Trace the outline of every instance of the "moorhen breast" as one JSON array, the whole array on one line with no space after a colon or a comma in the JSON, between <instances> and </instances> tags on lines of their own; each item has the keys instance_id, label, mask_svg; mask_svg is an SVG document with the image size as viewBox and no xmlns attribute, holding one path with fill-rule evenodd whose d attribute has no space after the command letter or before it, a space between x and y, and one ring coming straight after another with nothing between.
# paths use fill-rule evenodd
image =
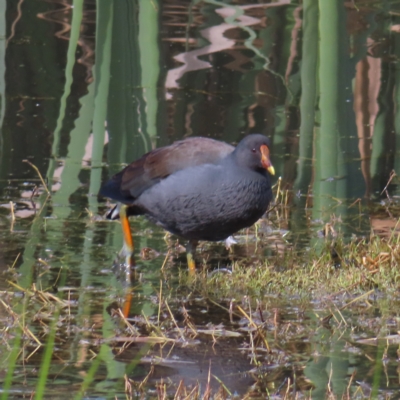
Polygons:
<instances>
[{"instance_id":1,"label":"moorhen breast","mask_svg":"<svg viewBox=\"0 0 400 400\"><path fill-rule=\"evenodd\" d=\"M101 195L116 200L123 204L113 209L109 214L109 218L114 219L120 217L124 232L125 243L124 248L128 261L133 252L133 245L127 217L131 215L144 215L153 222L170 232L189 240L187 255L189 269L193 270L195 266L193 254L198 240L216 241L223 240L239 230L251 226L265 213L272 198L272 190L268 172L273 175L274 169L270 161L269 152L270 143L268 138L260 134L250 134L240 141L236 148L222 142L211 139L198 137L185 139L168 146L151 151L112 177L100 190Z\"/></svg>"}]
</instances>

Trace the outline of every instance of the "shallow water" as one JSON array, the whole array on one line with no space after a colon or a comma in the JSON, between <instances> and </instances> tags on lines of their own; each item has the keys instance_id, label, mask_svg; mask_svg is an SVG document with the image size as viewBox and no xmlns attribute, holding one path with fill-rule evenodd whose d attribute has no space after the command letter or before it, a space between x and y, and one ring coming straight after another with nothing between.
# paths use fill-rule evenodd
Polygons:
<instances>
[{"instance_id":1,"label":"shallow water","mask_svg":"<svg viewBox=\"0 0 400 400\"><path fill-rule=\"evenodd\" d=\"M142 218L132 220L138 267L132 277L114 263L123 241L119 223L103 219L110 203L96 195L102 182L129 162L150 150L188 136L208 136L236 144L247 133L262 132L272 139L272 161L277 172L273 185L277 205L255 228L238 233L231 253L221 244L201 243L197 258L208 273L220 267L223 275L236 262L250 266L295 251L301 256L324 246L323 232L328 222L332 228L330 235L348 239L398 233L400 156L398 73L400 8L396 2L350 2L319 10L317 0L295 4L285 0L268 3L201 1L85 1L4 2L0 15L0 123L0 297L1 303L0 379L10 398L28 397L35 391L37 398L125 398L125 391L132 397L162 398L164 386L172 398L183 378L187 393L198 383L202 395L209 384L214 395L223 383L233 396L259 398L304 395L324 399L327 395L381 398L398 397L398 344L386 341L368 342L364 339L398 334L398 295L372 294L340 313L337 309L358 293L339 294L324 300L271 292L229 299L215 295L209 298L188 279L184 252L176 237L164 238L165 232ZM116 311L129 302L129 327ZM327 327L319 321L332 311L335 315ZM49 196L33 165L38 168L49 190ZM142 338L142 342L129 343L133 336ZM43 293L50 293L56 298L43 298Z\"/></svg>"}]
</instances>

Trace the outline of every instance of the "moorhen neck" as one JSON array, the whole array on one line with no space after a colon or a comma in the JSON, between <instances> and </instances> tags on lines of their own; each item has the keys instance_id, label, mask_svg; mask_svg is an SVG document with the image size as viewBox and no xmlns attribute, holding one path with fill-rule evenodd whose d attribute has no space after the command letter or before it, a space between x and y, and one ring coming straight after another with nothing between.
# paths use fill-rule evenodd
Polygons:
<instances>
[{"instance_id":1,"label":"moorhen neck","mask_svg":"<svg viewBox=\"0 0 400 400\"><path fill-rule=\"evenodd\" d=\"M128 166L109 180L100 190L100 194L125 204L110 211L109 217L113 219L120 217L123 226L125 241L125 249L128 261L134 251L127 216L132 215L143 215L168 231L189 240L187 259L191 271L195 268L193 253L198 240L216 241L223 240L239 230L251 226L265 213L272 198L272 191L268 173L275 174L269 156L269 138L259 134L250 134L240 141L236 148L222 142L206 138L190 138L175 143L169 146L153 150Z\"/></svg>"}]
</instances>

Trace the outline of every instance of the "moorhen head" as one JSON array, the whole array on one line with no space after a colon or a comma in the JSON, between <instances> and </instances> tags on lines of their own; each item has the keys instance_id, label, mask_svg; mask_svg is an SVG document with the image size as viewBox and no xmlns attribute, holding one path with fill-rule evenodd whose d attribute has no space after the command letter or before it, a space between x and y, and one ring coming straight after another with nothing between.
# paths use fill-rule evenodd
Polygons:
<instances>
[{"instance_id":1,"label":"moorhen head","mask_svg":"<svg viewBox=\"0 0 400 400\"><path fill-rule=\"evenodd\" d=\"M272 198L272 192L269 175L275 173L269 157L269 139L261 134L250 134L240 141L236 148L222 142L206 138L189 138L175 143L169 146L153 150L128 166L109 180L100 190L100 194L123 203L123 206L116 207L108 215L113 219L120 217L124 229L125 245L128 261L133 251L133 243L131 238L127 216L132 215L143 215L168 231L189 240L187 257L190 270L195 267L192 253L199 240L217 241L225 239L239 230L251 226L265 213Z\"/></svg>"}]
</instances>

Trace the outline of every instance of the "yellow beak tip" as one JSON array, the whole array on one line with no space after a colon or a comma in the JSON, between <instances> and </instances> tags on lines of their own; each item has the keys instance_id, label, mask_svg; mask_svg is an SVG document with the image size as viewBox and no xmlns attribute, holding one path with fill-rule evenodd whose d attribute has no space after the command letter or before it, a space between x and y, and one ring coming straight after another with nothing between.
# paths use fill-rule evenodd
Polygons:
<instances>
[{"instance_id":1,"label":"yellow beak tip","mask_svg":"<svg viewBox=\"0 0 400 400\"><path fill-rule=\"evenodd\" d=\"M267 168L268 172L272 175L275 175L275 170L273 166L272 165Z\"/></svg>"}]
</instances>

